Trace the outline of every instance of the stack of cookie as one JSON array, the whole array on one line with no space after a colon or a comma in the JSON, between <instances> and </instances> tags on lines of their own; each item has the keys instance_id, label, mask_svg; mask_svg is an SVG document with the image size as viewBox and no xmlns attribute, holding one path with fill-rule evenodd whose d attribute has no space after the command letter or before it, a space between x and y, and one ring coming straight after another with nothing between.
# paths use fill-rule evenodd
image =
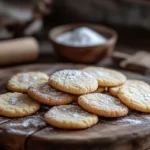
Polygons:
<instances>
[{"instance_id":1,"label":"stack of cookie","mask_svg":"<svg viewBox=\"0 0 150 150\"><path fill-rule=\"evenodd\" d=\"M117 71L100 67L88 67L81 70L62 70L54 73L49 77L44 73L40 72L36 72L20 73L12 77L8 82L8 89L15 93L8 93L0 95L0 115L11 117L20 117L29 115L37 111L40 107L40 103L48 105L53 106L44 116L46 122L51 125L55 127L67 129L82 129L90 127L94 125L98 122L98 116L107 117L122 117L127 115L129 111L129 108L134 109L138 111L145 112L150 112L150 88L148 84L142 81L132 80L126 80L126 77L121 73Z\"/></svg>"}]
</instances>

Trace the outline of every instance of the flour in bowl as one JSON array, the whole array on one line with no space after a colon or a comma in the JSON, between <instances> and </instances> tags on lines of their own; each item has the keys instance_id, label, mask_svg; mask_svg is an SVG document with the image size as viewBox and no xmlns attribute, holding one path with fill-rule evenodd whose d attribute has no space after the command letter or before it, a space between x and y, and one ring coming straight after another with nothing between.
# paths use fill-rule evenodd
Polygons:
<instances>
[{"instance_id":1,"label":"flour in bowl","mask_svg":"<svg viewBox=\"0 0 150 150\"><path fill-rule=\"evenodd\" d=\"M82 27L78 28L73 30L74 31L66 32L57 37L56 40L58 43L67 45L72 46L80 47L93 46L100 45L104 44L107 40L107 38L93 30L87 27Z\"/></svg>"}]
</instances>

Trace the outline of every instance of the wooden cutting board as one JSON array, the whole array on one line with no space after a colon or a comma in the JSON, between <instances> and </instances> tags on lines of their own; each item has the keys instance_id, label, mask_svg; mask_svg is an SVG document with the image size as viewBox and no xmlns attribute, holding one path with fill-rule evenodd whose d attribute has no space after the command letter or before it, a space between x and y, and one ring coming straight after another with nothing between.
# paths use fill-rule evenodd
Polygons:
<instances>
[{"instance_id":1,"label":"wooden cutting board","mask_svg":"<svg viewBox=\"0 0 150 150\"><path fill-rule=\"evenodd\" d=\"M135 111L131 111L127 117L120 118L116 119L112 119L100 118L98 124L90 128L83 130L63 130L54 128L46 124L43 119L43 114L51 107L42 105L40 111L28 117L11 119L10 118L0 117L0 144L3 148L11 150L65 150L144 150L150 147L150 114L139 113ZM58 70L70 68L71 69L79 68L83 68L85 65L61 64L38 64L34 65L29 65L0 70L0 93L7 93L6 84L9 78L14 74L18 72L33 71L43 71L49 74L49 75ZM128 72L124 72L128 78L133 79L138 79L146 81L148 83L150 83L150 79L140 75Z\"/></svg>"}]
</instances>

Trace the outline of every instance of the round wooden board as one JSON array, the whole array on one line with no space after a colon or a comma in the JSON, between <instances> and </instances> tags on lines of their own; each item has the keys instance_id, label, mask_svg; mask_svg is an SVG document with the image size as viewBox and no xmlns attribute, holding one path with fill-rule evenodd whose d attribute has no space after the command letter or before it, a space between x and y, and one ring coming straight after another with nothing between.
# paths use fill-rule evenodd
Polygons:
<instances>
[{"instance_id":1,"label":"round wooden board","mask_svg":"<svg viewBox=\"0 0 150 150\"><path fill-rule=\"evenodd\" d=\"M6 149L15 150L24 150L22 149L31 150L35 149L40 150L48 150L52 149L59 150L117 150L144 150L150 147L150 115L148 114L140 113L135 111L131 111L128 116L123 118L113 119L99 118L99 123L93 127L83 130L65 130L57 129L47 125L43 119L43 114L51 107L42 105L40 111L28 117L11 119L10 118L0 117L0 145ZM14 74L18 72L33 71L42 71L48 73L49 75L58 70L65 69L77 69L85 67L85 65L63 64L38 64L34 65L29 65L0 70L0 93L7 93L6 84L9 78ZM129 79L138 79L143 80L150 83L150 79L143 76L137 74L123 71Z\"/></svg>"}]
</instances>

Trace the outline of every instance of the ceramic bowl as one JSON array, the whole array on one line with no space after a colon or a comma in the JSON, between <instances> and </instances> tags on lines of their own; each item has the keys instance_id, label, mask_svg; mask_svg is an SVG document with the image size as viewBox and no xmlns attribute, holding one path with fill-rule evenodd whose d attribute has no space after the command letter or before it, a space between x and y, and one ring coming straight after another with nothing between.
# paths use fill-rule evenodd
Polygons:
<instances>
[{"instance_id":1,"label":"ceramic bowl","mask_svg":"<svg viewBox=\"0 0 150 150\"><path fill-rule=\"evenodd\" d=\"M53 28L49 33L49 38L52 43L53 46L57 53L62 56L69 59L70 60L75 62L86 63L94 63L100 61L105 58L109 56L112 52L115 46L117 39L118 35L117 34L113 29L100 25L94 24L85 23L83 24L71 24L58 26ZM56 40L57 37L63 33L74 30L74 29L85 26L94 30L98 33L102 34L103 36L107 38L107 41L103 44L98 45L94 46L90 46L80 47L71 46L59 43Z\"/></svg>"}]
</instances>

